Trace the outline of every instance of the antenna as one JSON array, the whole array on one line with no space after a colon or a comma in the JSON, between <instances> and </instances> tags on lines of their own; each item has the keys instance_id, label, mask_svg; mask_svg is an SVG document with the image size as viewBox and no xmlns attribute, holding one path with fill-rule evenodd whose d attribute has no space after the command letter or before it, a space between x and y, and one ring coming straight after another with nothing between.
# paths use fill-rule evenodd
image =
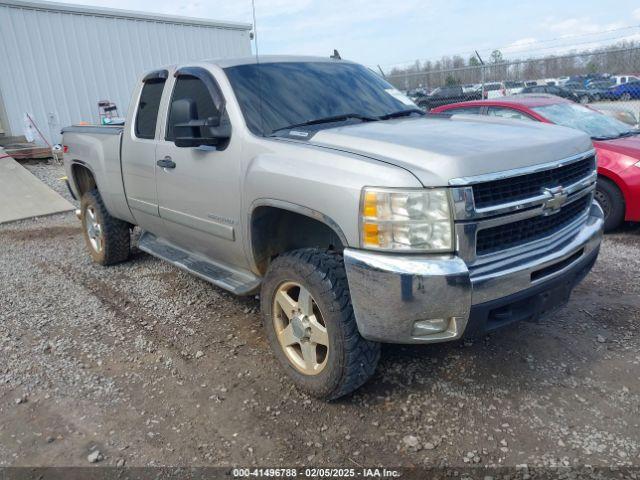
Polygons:
<instances>
[{"instance_id":1,"label":"antenna","mask_svg":"<svg viewBox=\"0 0 640 480\"><path fill-rule=\"evenodd\" d=\"M258 36L256 19L256 15L255 0L251 0L252 7L253 25L254 34L255 50L256 64L258 81L259 101L260 127L264 135L264 125L263 102L263 96L260 64L259 57Z\"/></svg>"},{"instance_id":2,"label":"antenna","mask_svg":"<svg viewBox=\"0 0 640 480\"><path fill-rule=\"evenodd\" d=\"M254 34L254 38L256 53L256 62L259 63L259 58L258 39L257 26L256 21L256 17L255 0L251 0L252 6L253 26Z\"/></svg>"}]
</instances>

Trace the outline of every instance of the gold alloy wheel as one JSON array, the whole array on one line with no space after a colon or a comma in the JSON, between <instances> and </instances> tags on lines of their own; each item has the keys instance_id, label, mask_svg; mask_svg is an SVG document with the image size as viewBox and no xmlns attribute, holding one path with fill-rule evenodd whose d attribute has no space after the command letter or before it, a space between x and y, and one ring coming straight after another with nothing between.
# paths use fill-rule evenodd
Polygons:
<instances>
[{"instance_id":1,"label":"gold alloy wheel","mask_svg":"<svg viewBox=\"0 0 640 480\"><path fill-rule=\"evenodd\" d=\"M97 218L96 212L93 206L89 205L85 211L85 217L84 219L85 227L90 244L96 253L100 253L103 248L104 241L102 232L102 228Z\"/></svg>"},{"instance_id":2,"label":"gold alloy wheel","mask_svg":"<svg viewBox=\"0 0 640 480\"><path fill-rule=\"evenodd\" d=\"M309 291L296 282L285 282L278 287L273 302L273 321L276 334L281 347L290 363L300 372L306 375L317 375L324 369L327 363L329 348L329 340L325 323L319 308Z\"/></svg>"}]
</instances>

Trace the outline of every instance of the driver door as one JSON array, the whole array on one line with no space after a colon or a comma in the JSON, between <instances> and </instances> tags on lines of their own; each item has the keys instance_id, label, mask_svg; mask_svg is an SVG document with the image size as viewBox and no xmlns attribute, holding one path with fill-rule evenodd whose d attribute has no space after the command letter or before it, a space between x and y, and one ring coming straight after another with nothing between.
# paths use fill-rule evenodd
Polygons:
<instances>
[{"instance_id":1,"label":"driver door","mask_svg":"<svg viewBox=\"0 0 640 480\"><path fill-rule=\"evenodd\" d=\"M198 66L179 70L174 81L172 94L166 114L165 130L156 150L156 174L159 214L164 223L164 236L176 246L218 262L238 265L245 262L242 246L240 219L241 198L239 185L241 176L240 142L235 142L233 137L223 146L178 147L174 141L192 128L184 126L185 107L193 123L222 116L226 118L222 94L212 73Z\"/></svg>"}]
</instances>

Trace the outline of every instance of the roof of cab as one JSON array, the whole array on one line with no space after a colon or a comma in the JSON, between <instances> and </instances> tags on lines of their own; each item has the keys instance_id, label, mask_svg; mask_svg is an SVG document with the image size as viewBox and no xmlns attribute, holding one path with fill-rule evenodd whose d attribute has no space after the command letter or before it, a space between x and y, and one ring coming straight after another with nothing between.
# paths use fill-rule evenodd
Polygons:
<instances>
[{"instance_id":1,"label":"roof of cab","mask_svg":"<svg viewBox=\"0 0 640 480\"><path fill-rule=\"evenodd\" d=\"M336 59L329 57L307 56L281 55L261 55L258 60L255 56L234 57L228 58L210 59L202 61L197 61L179 64L165 65L149 71L145 72L142 78L144 79L159 72L166 71L171 72L184 67L196 65L207 64L215 65L221 68L227 68L245 65L251 65L259 63L265 64L270 63L303 62L331 62L354 63L348 60Z\"/></svg>"},{"instance_id":2,"label":"roof of cab","mask_svg":"<svg viewBox=\"0 0 640 480\"><path fill-rule=\"evenodd\" d=\"M328 57L308 56L280 55L262 55L258 57L254 56L250 56L230 58L226 58L207 60L203 63L209 63L217 65L222 68L224 68L261 63L275 63L298 62L341 62L352 63L346 60L341 60Z\"/></svg>"}]
</instances>

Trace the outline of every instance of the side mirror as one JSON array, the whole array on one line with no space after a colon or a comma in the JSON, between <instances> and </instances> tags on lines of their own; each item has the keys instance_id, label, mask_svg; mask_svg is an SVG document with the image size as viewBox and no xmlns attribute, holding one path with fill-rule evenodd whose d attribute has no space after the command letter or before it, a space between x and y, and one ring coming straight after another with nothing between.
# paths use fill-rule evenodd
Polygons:
<instances>
[{"instance_id":1,"label":"side mirror","mask_svg":"<svg viewBox=\"0 0 640 480\"><path fill-rule=\"evenodd\" d=\"M205 145L210 146L226 146L231 136L231 125L223 110L218 117L211 117L204 119L198 119L197 107L195 103L192 99L181 99L173 102L171 107L173 127L174 142L176 146L185 148Z\"/></svg>"}]
</instances>

